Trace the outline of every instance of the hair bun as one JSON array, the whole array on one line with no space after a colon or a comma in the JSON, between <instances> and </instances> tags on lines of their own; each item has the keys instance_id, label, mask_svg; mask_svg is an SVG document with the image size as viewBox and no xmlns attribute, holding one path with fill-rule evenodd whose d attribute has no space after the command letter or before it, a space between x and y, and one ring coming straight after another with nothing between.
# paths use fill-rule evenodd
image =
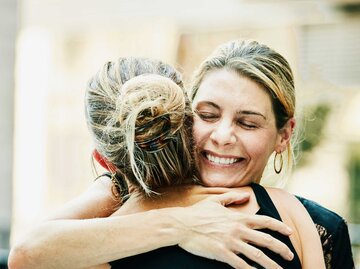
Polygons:
<instances>
[{"instance_id":1,"label":"hair bun","mask_svg":"<svg viewBox=\"0 0 360 269\"><path fill-rule=\"evenodd\" d=\"M159 116L148 122L140 126L136 127L135 137L135 141L138 146L142 149L151 152L155 152L162 149L166 145L168 140L170 137L169 135L171 131L171 121L169 115L165 114L160 116ZM153 132L150 137L149 131L156 124L163 125L159 127L157 133Z\"/></svg>"},{"instance_id":2,"label":"hair bun","mask_svg":"<svg viewBox=\"0 0 360 269\"><path fill-rule=\"evenodd\" d=\"M146 74L131 79L123 85L119 102L120 110L120 125L126 128L125 132L134 137L134 141L138 147L146 151L155 152L162 149L176 132L183 125L186 103L186 96L184 92L178 85L168 78L158 75L150 74Z\"/></svg>"}]
</instances>

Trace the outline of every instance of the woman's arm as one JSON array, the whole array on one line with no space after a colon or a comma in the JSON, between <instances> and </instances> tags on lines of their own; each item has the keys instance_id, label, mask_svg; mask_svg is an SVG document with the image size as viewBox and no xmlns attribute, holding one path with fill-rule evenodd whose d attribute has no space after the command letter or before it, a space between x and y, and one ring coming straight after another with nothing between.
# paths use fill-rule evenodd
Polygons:
<instances>
[{"instance_id":1,"label":"woman's arm","mask_svg":"<svg viewBox=\"0 0 360 269\"><path fill-rule=\"evenodd\" d=\"M289 253L288 249L283 247L280 242L265 240L262 234L253 230L265 227L288 234L287 226L275 220L260 216L252 216L240 215L227 209L223 206L232 202L241 202L247 199L245 194L228 194L218 195L189 207L179 208L181 207L163 209L130 215L107 218L98 218L77 220L73 219L64 220L58 218L88 218L102 216L103 210L111 213L118 204L110 194L110 189L104 192L101 188L90 188L83 196L67 206L70 214L63 210L52 220L47 221L40 225L21 242L17 243L11 251L9 258L9 269L25 268L29 269L34 268L85 268L117 259L141 253L161 247L178 244L186 250L198 255L223 261L237 268L241 268L241 262L234 252L242 252L234 250L233 241L228 239L240 234L239 240L247 241L246 237L257 238L252 241L259 245L266 245L285 256ZM104 184L100 181L93 184ZM210 239L214 244L208 244ZM270 265L264 268L274 268ZM254 252L255 257L258 252ZM73 211L69 210L70 206Z\"/></svg>"},{"instance_id":2,"label":"woman's arm","mask_svg":"<svg viewBox=\"0 0 360 269\"><path fill-rule=\"evenodd\" d=\"M20 241L15 243L12 248L8 260L9 268L67 268L62 263L75 262L75 267L71 266L70 268L77 268L76 262L78 250L68 244L75 240L80 245L81 234L88 235L80 251L84 251L84 254L93 256L92 249L92 241L96 245L100 244L100 237L94 238L94 233L97 229L98 225L96 221L90 219L97 218L106 217L110 215L118 208L120 203L112 193L112 182L108 177L104 176L95 181L84 193L64 205L49 218L40 225L36 227ZM106 246L95 253L101 253L102 249L107 250ZM63 256L53 255L53 253L62 253ZM108 222L116 224L115 219ZM110 243L109 247L114 246ZM80 259L87 259L83 257Z\"/></svg>"},{"instance_id":3,"label":"woman's arm","mask_svg":"<svg viewBox=\"0 0 360 269\"><path fill-rule=\"evenodd\" d=\"M308 213L301 203L300 203L293 195L291 199L293 204L297 206L298 209L293 211L294 219L296 220L295 224L296 228L299 232L300 239L302 247L303 264L302 265L304 269L318 268L321 269L321 268L325 269L325 264L324 259L321 242L318 233L314 224Z\"/></svg>"},{"instance_id":4,"label":"woman's arm","mask_svg":"<svg viewBox=\"0 0 360 269\"><path fill-rule=\"evenodd\" d=\"M110 178L106 176L102 176L92 183L87 190L77 197L71 200L64 205L47 218L48 220L75 219L87 219L104 217L108 217L118 209L121 205L120 199L113 194L113 184Z\"/></svg>"},{"instance_id":5,"label":"woman's arm","mask_svg":"<svg viewBox=\"0 0 360 269\"><path fill-rule=\"evenodd\" d=\"M271 189L272 197L282 217L285 216L284 221L286 221L287 215L290 216L289 222L291 222L295 230L294 234L300 246L297 250L300 260L301 260L303 269L310 269L314 268L325 269L325 266L322 247L319 235L313 222L310 216L305 208L295 196L280 189ZM295 243L294 246L296 248Z\"/></svg>"},{"instance_id":6,"label":"woman's arm","mask_svg":"<svg viewBox=\"0 0 360 269\"><path fill-rule=\"evenodd\" d=\"M24 241L12 250L9 259L11 268L84 268L116 259L134 255L164 246L175 245L182 235L183 225L172 215L182 215L182 209L172 209L156 210L125 216L120 216L109 218L100 218L81 220L63 220L49 221L40 226ZM22 258L15 261L16 256L22 256Z\"/></svg>"}]
</instances>

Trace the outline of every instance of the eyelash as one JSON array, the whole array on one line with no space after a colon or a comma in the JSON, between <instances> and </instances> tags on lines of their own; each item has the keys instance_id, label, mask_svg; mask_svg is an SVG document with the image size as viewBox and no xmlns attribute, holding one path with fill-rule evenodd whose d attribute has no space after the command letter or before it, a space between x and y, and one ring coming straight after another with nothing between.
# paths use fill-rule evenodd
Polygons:
<instances>
[{"instance_id":1,"label":"eyelash","mask_svg":"<svg viewBox=\"0 0 360 269\"><path fill-rule=\"evenodd\" d=\"M219 117L215 114L211 113L207 113L203 112L201 113L197 111L196 110L196 114L203 120L206 121L210 121L218 118ZM256 129L259 127L256 125L252 124L248 124L246 123L242 120L238 120L237 119L236 124L245 128L246 129Z\"/></svg>"},{"instance_id":2,"label":"eyelash","mask_svg":"<svg viewBox=\"0 0 360 269\"><path fill-rule=\"evenodd\" d=\"M196 111L196 113L201 119L206 120L216 119L218 116L212 113L200 112Z\"/></svg>"},{"instance_id":3,"label":"eyelash","mask_svg":"<svg viewBox=\"0 0 360 269\"><path fill-rule=\"evenodd\" d=\"M247 129L257 129L258 127L257 125L244 123L242 120L238 120L237 123L237 124L242 126L246 128Z\"/></svg>"}]
</instances>

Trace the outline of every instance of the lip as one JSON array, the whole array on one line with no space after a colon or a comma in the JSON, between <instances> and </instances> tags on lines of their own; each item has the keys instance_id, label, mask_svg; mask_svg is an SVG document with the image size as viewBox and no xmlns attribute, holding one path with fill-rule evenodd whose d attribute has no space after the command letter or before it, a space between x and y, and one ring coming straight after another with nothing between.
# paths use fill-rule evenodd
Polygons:
<instances>
[{"instance_id":1,"label":"lip","mask_svg":"<svg viewBox=\"0 0 360 269\"><path fill-rule=\"evenodd\" d=\"M228 168L236 166L242 163L246 159L242 157L234 155L224 155L212 152L213 151L206 150L204 150L200 152L201 157L206 164L211 166L218 167L228 167ZM237 161L233 163L228 164L222 163L216 163L209 160L206 155L208 154L212 156L222 158L237 159Z\"/></svg>"},{"instance_id":2,"label":"lip","mask_svg":"<svg viewBox=\"0 0 360 269\"><path fill-rule=\"evenodd\" d=\"M240 156L223 154L216 153L212 151L208 150L202 150L201 153L203 155L209 154L215 157L224 158L229 158L240 159L244 159L244 158Z\"/></svg>"}]
</instances>

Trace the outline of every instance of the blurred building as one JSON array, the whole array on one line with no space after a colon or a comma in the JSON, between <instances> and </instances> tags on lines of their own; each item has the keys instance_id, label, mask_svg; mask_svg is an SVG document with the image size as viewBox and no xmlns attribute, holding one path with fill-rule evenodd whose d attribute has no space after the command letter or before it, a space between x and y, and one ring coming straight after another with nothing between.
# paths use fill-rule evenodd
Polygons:
<instances>
[{"instance_id":1,"label":"blurred building","mask_svg":"<svg viewBox=\"0 0 360 269\"><path fill-rule=\"evenodd\" d=\"M352 223L360 223L360 75L360 1L300 1L230 0L184 1L108 0L104 1L66 0L23 0L20 5L20 25L16 48L14 166L14 175L12 239L16 239L66 201L81 193L95 177L91 164L92 143L85 123L83 99L86 82L106 60L113 60L121 56L141 56L158 58L175 65L184 73L184 77L188 82L196 66L218 45L229 40L239 38L253 38L265 43L282 53L289 61L295 73L300 111L297 121L303 136L298 165L286 186L289 191L310 198L339 213ZM357 225L352 225L352 238L358 238ZM11 103L11 91L7 90L8 97L7 102ZM12 134L8 134L6 138L12 140Z\"/></svg>"}]
</instances>

